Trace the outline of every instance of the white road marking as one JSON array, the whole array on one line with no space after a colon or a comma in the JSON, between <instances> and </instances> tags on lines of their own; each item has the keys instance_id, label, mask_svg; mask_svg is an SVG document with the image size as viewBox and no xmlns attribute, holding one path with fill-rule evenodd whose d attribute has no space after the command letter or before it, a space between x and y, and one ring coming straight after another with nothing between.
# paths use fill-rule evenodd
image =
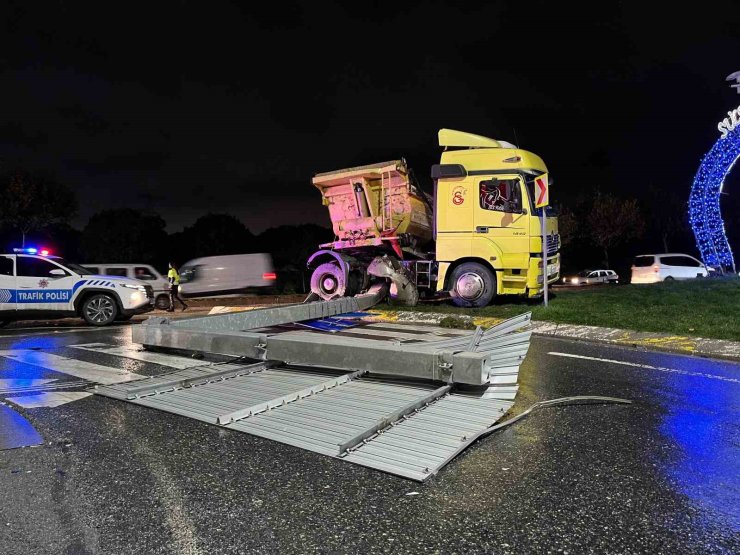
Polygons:
<instances>
[{"instance_id":1,"label":"white road marking","mask_svg":"<svg viewBox=\"0 0 740 555\"><path fill-rule=\"evenodd\" d=\"M114 368L90 363L40 351L28 350L1 350L0 356L23 363L37 366L105 385L122 382L126 382L144 378L144 376Z\"/></svg>"},{"instance_id":2,"label":"white road marking","mask_svg":"<svg viewBox=\"0 0 740 555\"><path fill-rule=\"evenodd\" d=\"M87 387L89 387L94 384L86 380L67 380L63 381L51 380L38 380L41 381L51 381L51 383L25 387L14 387L4 388L0 386L0 396L16 395L38 393L38 392L60 390Z\"/></svg>"},{"instance_id":3,"label":"white road marking","mask_svg":"<svg viewBox=\"0 0 740 555\"><path fill-rule=\"evenodd\" d=\"M70 345L70 347L95 352L109 354L170 367L181 369L209 365L211 362L184 357L140 350L134 346L117 346L101 343L91 343L87 344Z\"/></svg>"},{"instance_id":4,"label":"white road marking","mask_svg":"<svg viewBox=\"0 0 740 555\"><path fill-rule=\"evenodd\" d=\"M52 382L56 382L56 379L24 379L0 379L0 390L11 389L23 389L37 387Z\"/></svg>"},{"instance_id":5,"label":"white road marking","mask_svg":"<svg viewBox=\"0 0 740 555\"><path fill-rule=\"evenodd\" d=\"M579 355L567 353L553 352L549 352L548 355L581 359L615 364L659 371L704 378L713 379L735 383L740 383L739 379L716 375L697 372L693 372L672 368L662 367L630 362Z\"/></svg>"},{"instance_id":6,"label":"white road marking","mask_svg":"<svg viewBox=\"0 0 740 555\"><path fill-rule=\"evenodd\" d=\"M82 399L91 395L91 393L81 392L44 392L35 394L6 398L15 404L25 408L55 407Z\"/></svg>"}]
</instances>

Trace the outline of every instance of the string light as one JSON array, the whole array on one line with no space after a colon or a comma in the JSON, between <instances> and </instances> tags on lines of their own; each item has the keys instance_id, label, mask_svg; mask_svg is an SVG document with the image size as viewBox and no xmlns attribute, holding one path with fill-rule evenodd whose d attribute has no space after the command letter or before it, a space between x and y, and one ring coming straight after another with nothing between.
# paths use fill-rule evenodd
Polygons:
<instances>
[{"instance_id":1,"label":"string light","mask_svg":"<svg viewBox=\"0 0 740 555\"><path fill-rule=\"evenodd\" d=\"M695 236L698 249L705 264L709 266L735 270L734 258L725 231L724 223L720 213L720 197L726 176L729 174L740 155L740 125L719 139L708 153L704 156L694 179L689 200L689 221Z\"/></svg>"}]
</instances>

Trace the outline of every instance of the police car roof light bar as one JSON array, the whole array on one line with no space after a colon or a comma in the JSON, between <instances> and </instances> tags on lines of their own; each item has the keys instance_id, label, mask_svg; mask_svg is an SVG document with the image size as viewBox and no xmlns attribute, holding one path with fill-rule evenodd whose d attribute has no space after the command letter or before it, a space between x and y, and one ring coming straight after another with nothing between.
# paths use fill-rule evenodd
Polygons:
<instances>
[{"instance_id":1,"label":"police car roof light bar","mask_svg":"<svg viewBox=\"0 0 740 555\"><path fill-rule=\"evenodd\" d=\"M29 247L27 248L14 248L13 251L14 253L31 254L39 254L42 256L47 256L51 254L51 250L44 248L39 249L35 247Z\"/></svg>"}]
</instances>

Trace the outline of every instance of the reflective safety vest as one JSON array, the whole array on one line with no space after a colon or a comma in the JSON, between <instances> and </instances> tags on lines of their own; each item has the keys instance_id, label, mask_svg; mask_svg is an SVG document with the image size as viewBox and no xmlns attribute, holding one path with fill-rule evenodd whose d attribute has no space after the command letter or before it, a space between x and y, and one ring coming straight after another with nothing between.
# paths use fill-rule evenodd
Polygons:
<instances>
[{"instance_id":1,"label":"reflective safety vest","mask_svg":"<svg viewBox=\"0 0 740 555\"><path fill-rule=\"evenodd\" d=\"M170 283L176 285L180 285L180 276L179 274L175 268L170 268L168 272L168 279Z\"/></svg>"}]
</instances>

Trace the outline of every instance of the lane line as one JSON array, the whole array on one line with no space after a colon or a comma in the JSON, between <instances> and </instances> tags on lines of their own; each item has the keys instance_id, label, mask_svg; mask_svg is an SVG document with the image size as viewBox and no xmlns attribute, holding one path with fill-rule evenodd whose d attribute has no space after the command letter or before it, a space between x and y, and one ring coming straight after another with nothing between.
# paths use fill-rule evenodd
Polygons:
<instances>
[{"instance_id":1,"label":"lane line","mask_svg":"<svg viewBox=\"0 0 740 555\"><path fill-rule=\"evenodd\" d=\"M15 361L36 366L106 385L122 382L126 382L144 378L144 376L114 368L103 366L44 352L31 350L0 350L0 356Z\"/></svg>"},{"instance_id":2,"label":"lane line","mask_svg":"<svg viewBox=\"0 0 740 555\"><path fill-rule=\"evenodd\" d=\"M25 389L32 388L58 381L57 379L44 379L22 378L16 378L12 379L0 379L0 390L15 389Z\"/></svg>"},{"instance_id":3,"label":"lane line","mask_svg":"<svg viewBox=\"0 0 740 555\"><path fill-rule=\"evenodd\" d=\"M4 396L28 393L36 393L45 391L49 391L69 389L74 389L93 386L94 384L86 380L81 380L59 381L54 380L54 382L50 384L25 387L0 388L0 396Z\"/></svg>"},{"instance_id":4,"label":"lane line","mask_svg":"<svg viewBox=\"0 0 740 555\"><path fill-rule=\"evenodd\" d=\"M740 383L740 379L732 378L716 375L697 372L692 372L673 368L661 367L638 363L593 357L588 356L557 352L548 352L549 355L595 361L647 369L696 377L725 381L733 383Z\"/></svg>"},{"instance_id":5,"label":"lane line","mask_svg":"<svg viewBox=\"0 0 740 555\"><path fill-rule=\"evenodd\" d=\"M32 408L55 407L76 401L88 397L93 394L84 392L45 392L36 394L13 397L8 397L7 400L12 402L17 405L27 409Z\"/></svg>"},{"instance_id":6,"label":"lane line","mask_svg":"<svg viewBox=\"0 0 740 555\"><path fill-rule=\"evenodd\" d=\"M174 368L181 369L210 365L211 362L179 356L140 350L132 346L116 346L100 343L91 343L87 344L69 345L69 347L99 353L109 354L136 360L153 363Z\"/></svg>"}]
</instances>

